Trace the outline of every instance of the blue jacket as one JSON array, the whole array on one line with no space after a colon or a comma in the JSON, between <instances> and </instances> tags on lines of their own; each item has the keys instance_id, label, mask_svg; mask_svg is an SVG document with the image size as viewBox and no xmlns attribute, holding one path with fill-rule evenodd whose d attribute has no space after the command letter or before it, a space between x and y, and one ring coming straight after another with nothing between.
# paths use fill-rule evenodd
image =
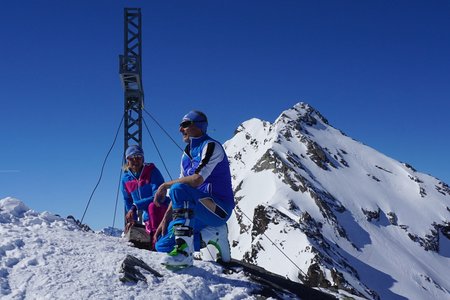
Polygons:
<instances>
[{"instance_id":1,"label":"blue jacket","mask_svg":"<svg viewBox=\"0 0 450 300\"><path fill-rule=\"evenodd\" d=\"M148 206L153 202L154 196L159 186L164 182L164 178L154 164L150 163L151 164L144 164L141 173L136 175L130 170L125 171L122 177L121 184L125 207L126 212L128 212L134 204L137 208L139 210L143 211L143 221L147 221L149 219L148 210Z\"/></svg>"},{"instance_id":2,"label":"blue jacket","mask_svg":"<svg viewBox=\"0 0 450 300\"><path fill-rule=\"evenodd\" d=\"M203 135L202 137L196 138L191 138L190 142L186 147L181 159L181 177L192 175L195 173L200 174L204 180L203 184L198 187L198 189L220 199L226 203L230 209L234 208L234 197L232 189L230 168L229 167L229 162L225 152L221 144L207 135Z\"/></svg>"}]
</instances>

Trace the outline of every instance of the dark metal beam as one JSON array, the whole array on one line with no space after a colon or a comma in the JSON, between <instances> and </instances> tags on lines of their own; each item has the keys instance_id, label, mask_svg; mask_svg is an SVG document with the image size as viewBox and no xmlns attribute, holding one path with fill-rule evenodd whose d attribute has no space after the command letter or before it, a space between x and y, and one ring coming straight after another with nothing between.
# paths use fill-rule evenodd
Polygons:
<instances>
[{"instance_id":1,"label":"dark metal beam","mask_svg":"<svg viewBox=\"0 0 450 300\"><path fill-rule=\"evenodd\" d=\"M120 70L119 71L124 91L124 107L125 113L124 126L124 152L131 144L139 144L142 148L142 110L144 103L144 95L142 83L142 58L141 54L142 50L141 19L141 12L140 8L125 8L124 17L124 54L119 57Z\"/></svg>"},{"instance_id":2,"label":"dark metal beam","mask_svg":"<svg viewBox=\"0 0 450 300\"><path fill-rule=\"evenodd\" d=\"M124 155L128 146L137 144L142 147L142 111L144 104L144 95L142 83L142 64L141 13L140 8L125 8L124 15L124 54L119 56L119 71L124 91ZM142 212L138 212L138 221L142 221L141 216Z\"/></svg>"}]
</instances>

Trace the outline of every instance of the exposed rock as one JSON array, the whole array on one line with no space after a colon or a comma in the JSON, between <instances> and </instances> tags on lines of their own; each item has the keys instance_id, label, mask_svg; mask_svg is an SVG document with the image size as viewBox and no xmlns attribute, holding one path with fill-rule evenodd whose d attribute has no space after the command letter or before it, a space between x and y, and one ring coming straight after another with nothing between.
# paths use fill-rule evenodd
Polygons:
<instances>
[{"instance_id":1,"label":"exposed rock","mask_svg":"<svg viewBox=\"0 0 450 300\"><path fill-rule=\"evenodd\" d=\"M388 212L387 215L388 219L390 223L391 224L397 226L398 224L398 220L397 215L393 212Z\"/></svg>"},{"instance_id":2,"label":"exposed rock","mask_svg":"<svg viewBox=\"0 0 450 300\"><path fill-rule=\"evenodd\" d=\"M291 130L289 128L285 128L287 129L280 131L280 134L282 134L286 140L286 141L290 141L293 136Z\"/></svg>"},{"instance_id":3,"label":"exposed rock","mask_svg":"<svg viewBox=\"0 0 450 300\"><path fill-rule=\"evenodd\" d=\"M252 170L256 172L260 172L266 170L270 170L279 177L282 181L290 186L294 191L298 191L305 192L306 188L307 181L299 174L290 168L282 159L278 154L271 149L268 149L265 153L252 169ZM295 163L296 166L301 167L301 165L299 162L299 157L295 158L292 156L288 156L291 162Z\"/></svg>"},{"instance_id":4,"label":"exposed rock","mask_svg":"<svg viewBox=\"0 0 450 300\"><path fill-rule=\"evenodd\" d=\"M243 220L244 215L239 206L236 206L234 212L236 216L236 218L240 227L240 234L242 234L249 231L251 227L251 225L246 225L244 221Z\"/></svg>"},{"instance_id":5,"label":"exposed rock","mask_svg":"<svg viewBox=\"0 0 450 300\"><path fill-rule=\"evenodd\" d=\"M359 279L358 273L346 260L343 256L339 254L339 250L335 245L331 245L323 236L321 232L323 225L321 222L317 222L307 211L303 212L298 223L273 207L259 205L255 210L253 222L252 235L253 242L250 250L244 254L243 260L250 263L256 263L259 253L264 250L258 239L262 239L270 224L286 224L284 228L285 232L292 230L301 230L314 244L323 251L316 251L314 247L310 251L315 254L314 262L327 268L334 268L347 271L349 275ZM324 273L319 269L313 266L305 276L299 273L299 277L302 281L306 281L313 286L329 287L334 286L338 286L353 294L362 296L352 285L345 281L345 277L343 275L339 277L339 284L335 283L330 283L325 277ZM374 293L365 286L365 291L369 294ZM341 258L337 261L331 257L339 257ZM237 242L232 244L237 247ZM326 250L324 254L323 250Z\"/></svg>"},{"instance_id":6,"label":"exposed rock","mask_svg":"<svg viewBox=\"0 0 450 300\"><path fill-rule=\"evenodd\" d=\"M362 211L366 217L366 220L370 222L373 220L379 221L380 217L380 213L381 211L379 207L377 211L372 211L361 208Z\"/></svg>"},{"instance_id":7,"label":"exposed rock","mask_svg":"<svg viewBox=\"0 0 450 300\"><path fill-rule=\"evenodd\" d=\"M259 242L257 242L253 244L252 243L251 250L246 252L244 255L242 260L245 262L253 264L256 264L257 262L258 253L262 250L265 250Z\"/></svg>"},{"instance_id":8,"label":"exposed rock","mask_svg":"<svg viewBox=\"0 0 450 300\"><path fill-rule=\"evenodd\" d=\"M277 167L281 167L282 163L281 160L277 154L271 149L268 149L258 161L252 169L252 170L256 172L260 172L266 170L271 170L273 171L277 169Z\"/></svg>"},{"instance_id":9,"label":"exposed rock","mask_svg":"<svg viewBox=\"0 0 450 300\"><path fill-rule=\"evenodd\" d=\"M446 238L450 240L450 222L444 222L443 224L439 225L439 227L441 231L441 232Z\"/></svg>"},{"instance_id":10,"label":"exposed rock","mask_svg":"<svg viewBox=\"0 0 450 300\"><path fill-rule=\"evenodd\" d=\"M68 218L66 219L71 220L83 231L90 232L94 232L87 224L81 223L81 221L77 219L75 219L75 217L71 215L70 215L66 217Z\"/></svg>"},{"instance_id":11,"label":"exposed rock","mask_svg":"<svg viewBox=\"0 0 450 300\"><path fill-rule=\"evenodd\" d=\"M322 239L323 237L320 231L322 227L322 223L318 222L311 217L307 211L303 212L299 220L301 224L306 225L302 227L303 229L302 231L310 238L318 239Z\"/></svg>"},{"instance_id":12,"label":"exposed rock","mask_svg":"<svg viewBox=\"0 0 450 300\"><path fill-rule=\"evenodd\" d=\"M427 194L424 188L422 187L420 187L419 190L419 194L420 194L423 199Z\"/></svg>"},{"instance_id":13,"label":"exposed rock","mask_svg":"<svg viewBox=\"0 0 450 300\"><path fill-rule=\"evenodd\" d=\"M242 189L243 181L240 181L239 183L234 190L234 193L235 195Z\"/></svg>"},{"instance_id":14,"label":"exposed rock","mask_svg":"<svg viewBox=\"0 0 450 300\"><path fill-rule=\"evenodd\" d=\"M261 258L272 254L272 247L268 243L275 233L277 247L292 252L291 240L285 237L298 235L307 240L307 245L298 252L308 252L308 261L294 253L291 257L302 264L302 269L307 270L306 274L298 274L298 278L312 286L324 287L333 290L345 290L352 294L362 298L379 299L378 294L366 286L371 284L366 277L361 281L352 258L359 257L356 252L366 253L364 247L367 242L371 242L370 232L389 223L403 229L408 236L427 251L439 251L439 239L450 239L450 224L439 219L440 225L434 224L431 230L424 236L416 224L399 224L399 216L403 216L402 206L392 205L397 210L385 214L379 207L389 207L388 201L395 201L403 196L398 192L409 186L416 186L415 196L405 192L405 197L411 197L411 203L419 199L438 196L439 201L450 194L450 187L442 182L434 185L438 193L431 192L430 180L423 181L424 177L408 164L400 165L375 154L367 158L367 152L358 153L359 147L337 133L336 145L334 145L334 131L328 127L328 121L307 104L300 103L282 114L273 125L265 121L263 130L267 133L273 131L277 134L261 136L261 126L254 122L255 132L241 132L246 129L241 126L237 130L242 135L239 140L245 139L243 148L234 148L229 161L238 161L233 171L244 171L233 179L237 205L244 197L256 202L249 209L248 213L254 216L250 221L237 206L235 211L240 233L248 236L244 239L237 239L231 245L249 263L263 263ZM237 181L246 172L253 176L250 171L273 173L277 179L274 193L260 201L243 194L253 192L250 188L246 190L247 185ZM369 184L365 192L371 193L381 191L379 197L370 197L361 201L345 188L351 188L352 175L362 174L363 180L355 180L356 184ZM371 230L365 230L364 226L352 228L352 235L348 236L345 229L350 230L351 226L358 226L360 206L367 221L376 222L381 226L371 226ZM244 159L258 148L258 161L252 166ZM332 180L342 175L350 185L343 184L341 193L339 184L342 180ZM400 222L409 222L410 218L400 218ZM254 180L249 180L249 187L254 188ZM349 244L354 245L352 251L346 251ZM341 203L349 203L349 212ZM449 204L443 214L450 212ZM360 188L354 189L354 193L360 192ZM428 201L422 201L421 205L427 205ZM275 203L273 208L266 203ZM395 190L399 185L401 190Z\"/></svg>"},{"instance_id":15,"label":"exposed rock","mask_svg":"<svg viewBox=\"0 0 450 300\"><path fill-rule=\"evenodd\" d=\"M324 218L328 219L335 228L338 233L341 237L348 238L344 228L340 225L336 217L333 212L330 208L330 205L337 211L341 213L345 211L345 208L335 199L329 194L319 191L315 191L312 187L309 191L311 196L315 201L316 205L318 206Z\"/></svg>"},{"instance_id":16,"label":"exposed rock","mask_svg":"<svg viewBox=\"0 0 450 300\"><path fill-rule=\"evenodd\" d=\"M236 205L244 198L242 196L237 196L233 197L235 198L235 203Z\"/></svg>"},{"instance_id":17,"label":"exposed rock","mask_svg":"<svg viewBox=\"0 0 450 300\"><path fill-rule=\"evenodd\" d=\"M415 242L419 243L426 251L430 251L439 252L439 240L438 227L435 223L434 225L433 223L434 229L431 229L431 233L426 235L424 238L417 235L416 234L408 233L408 237Z\"/></svg>"},{"instance_id":18,"label":"exposed rock","mask_svg":"<svg viewBox=\"0 0 450 300\"><path fill-rule=\"evenodd\" d=\"M144 269L152 274L156 277L164 277L159 272L152 268L142 260L132 255L128 254L122 263L119 272L122 273L121 277L118 279L122 282L128 282L137 283L138 281L142 281L146 283L147 281L146 277L141 273L140 268Z\"/></svg>"},{"instance_id":19,"label":"exposed rock","mask_svg":"<svg viewBox=\"0 0 450 300\"><path fill-rule=\"evenodd\" d=\"M392 175L392 172L384 168L377 165L375 165L375 167L388 173L391 173Z\"/></svg>"},{"instance_id":20,"label":"exposed rock","mask_svg":"<svg viewBox=\"0 0 450 300\"><path fill-rule=\"evenodd\" d=\"M344 290L354 295L357 295L361 297L365 296L359 292L347 282L345 278L343 273L339 272L336 268L332 268L330 271L331 276L333 281L333 288L338 289ZM372 299L380 299L379 295L374 291L370 289L366 289L366 292L370 295Z\"/></svg>"},{"instance_id":21,"label":"exposed rock","mask_svg":"<svg viewBox=\"0 0 450 300\"><path fill-rule=\"evenodd\" d=\"M234 134L234 136L244 130L244 128L241 124L240 126L238 126L235 130L233 134Z\"/></svg>"},{"instance_id":22,"label":"exposed rock","mask_svg":"<svg viewBox=\"0 0 450 300\"><path fill-rule=\"evenodd\" d=\"M305 169L303 165L300 157L296 154L292 152L288 151L286 155L286 160L290 163L292 167L296 167L303 170Z\"/></svg>"},{"instance_id":23,"label":"exposed rock","mask_svg":"<svg viewBox=\"0 0 450 300\"><path fill-rule=\"evenodd\" d=\"M314 263L309 266L306 276L306 277L303 282L307 285L313 287L320 287L327 288L331 286L331 284L326 278L318 263Z\"/></svg>"},{"instance_id":24,"label":"exposed rock","mask_svg":"<svg viewBox=\"0 0 450 300\"><path fill-rule=\"evenodd\" d=\"M416 169L409 164L407 163L403 163L403 165L414 172L416 172Z\"/></svg>"},{"instance_id":25,"label":"exposed rock","mask_svg":"<svg viewBox=\"0 0 450 300\"><path fill-rule=\"evenodd\" d=\"M344 274L340 272L335 268L333 268L329 271L331 272L331 276L333 280L333 286L337 287L339 290L339 288L344 289L347 282L344 277L343 275Z\"/></svg>"},{"instance_id":26,"label":"exposed rock","mask_svg":"<svg viewBox=\"0 0 450 300\"><path fill-rule=\"evenodd\" d=\"M367 176L372 178L374 180L378 182L380 182L382 181L375 176L370 174L367 174Z\"/></svg>"},{"instance_id":27,"label":"exposed rock","mask_svg":"<svg viewBox=\"0 0 450 300\"><path fill-rule=\"evenodd\" d=\"M438 224L433 224L433 228L434 227L431 231L431 233L426 235L425 238L426 243L424 247L426 251L431 250L429 251L439 252L439 246L440 248L439 241L439 229L437 225Z\"/></svg>"},{"instance_id":28,"label":"exposed rock","mask_svg":"<svg viewBox=\"0 0 450 300\"><path fill-rule=\"evenodd\" d=\"M269 216L266 212L266 207L261 205L258 205L254 210L253 224L252 231L252 240L254 240L256 236L260 235L265 233L271 220Z\"/></svg>"},{"instance_id":29,"label":"exposed rock","mask_svg":"<svg viewBox=\"0 0 450 300\"><path fill-rule=\"evenodd\" d=\"M257 140L255 139L251 139L250 141L250 145L253 146L253 149L258 150L259 145Z\"/></svg>"},{"instance_id":30,"label":"exposed rock","mask_svg":"<svg viewBox=\"0 0 450 300\"><path fill-rule=\"evenodd\" d=\"M438 183L439 184L435 186L437 191L442 194L445 195L449 195L450 197L450 187L445 183L441 181Z\"/></svg>"},{"instance_id":31,"label":"exposed rock","mask_svg":"<svg viewBox=\"0 0 450 300\"><path fill-rule=\"evenodd\" d=\"M336 168L331 162L328 157L323 148L315 142L310 140L306 138L304 138L302 142L307 146L307 154L316 165L325 170L329 170L328 165L332 166Z\"/></svg>"},{"instance_id":32,"label":"exposed rock","mask_svg":"<svg viewBox=\"0 0 450 300\"><path fill-rule=\"evenodd\" d=\"M426 281L431 283L437 288L440 290L445 292L446 290L435 281L433 279L426 275L422 274L419 275L424 278Z\"/></svg>"},{"instance_id":33,"label":"exposed rock","mask_svg":"<svg viewBox=\"0 0 450 300\"><path fill-rule=\"evenodd\" d=\"M329 124L328 120L321 115L319 111L315 110L313 107L308 104L302 102L294 106L294 108L301 116L300 119L303 122L307 125L310 126L317 124L317 121L315 117L319 118L322 122L328 125L330 125ZM301 115L301 111L302 110L306 110L306 112L305 113Z\"/></svg>"},{"instance_id":34,"label":"exposed rock","mask_svg":"<svg viewBox=\"0 0 450 300\"><path fill-rule=\"evenodd\" d=\"M298 211L299 209L299 208L292 199L289 199L288 203L289 205L289 210L294 211Z\"/></svg>"},{"instance_id":35,"label":"exposed rock","mask_svg":"<svg viewBox=\"0 0 450 300\"><path fill-rule=\"evenodd\" d=\"M423 183L422 179L421 181L417 176L413 176L409 175L407 176L413 181L419 183Z\"/></svg>"},{"instance_id":36,"label":"exposed rock","mask_svg":"<svg viewBox=\"0 0 450 300\"><path fill-rule=\"evenodd\" d=\"M343 166L348 167L349 167L349 164L348 163L344 158L340 152L338 152L337 155L334 155L334 158L342 164ZM343 151L344 154L346 154L346 152L342 150L341 149L341 153Z\"/></svg>"},{"instance_id":37,"label":"exposed rock","mask_svg":"<svg viewBox=\"0 0 450 300\"><path fill-rule=\"evenodd\" d=\"M242 156L241 152L237 152L234 156L234 159L238 161L241 161L244 165L245 163L246 162L242 161Z\"/></svg>"}]
</instances>

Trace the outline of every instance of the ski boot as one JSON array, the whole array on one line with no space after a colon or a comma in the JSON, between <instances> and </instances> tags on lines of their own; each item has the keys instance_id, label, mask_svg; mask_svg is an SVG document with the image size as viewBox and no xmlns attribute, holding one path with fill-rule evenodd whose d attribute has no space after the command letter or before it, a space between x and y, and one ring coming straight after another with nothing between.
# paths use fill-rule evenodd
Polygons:
<instances>
[{"instance_id":1,"label":"ski boot","mask_svg":"<svg viewBox=\"0 0 450 300\"><path fill-rule=\"evenodd\" d=\"M212 260L216 261L221 260L224 262L229 262L231 259L230 248L228 240L228 232L227 225L225 224L221 226L215 227L209 226L201 230L202 242L206 245L206 249L202 249L202 259L207 260Z\"/></svg>"},{"instance_id":2,"label":"ski boot","mask_svg":"<svg viewBox=\"0 0 450 300\"><path fill-rule=\"evenodd\" d=\"M193 265L193 252L194 248L193 241L193 232L192 228L187 226L182 225L178 225L174 227L175 240L176 244L173 250L165 257L163 259L161 263L170 269L179 269Z\"/></svg>"}]
</instances>

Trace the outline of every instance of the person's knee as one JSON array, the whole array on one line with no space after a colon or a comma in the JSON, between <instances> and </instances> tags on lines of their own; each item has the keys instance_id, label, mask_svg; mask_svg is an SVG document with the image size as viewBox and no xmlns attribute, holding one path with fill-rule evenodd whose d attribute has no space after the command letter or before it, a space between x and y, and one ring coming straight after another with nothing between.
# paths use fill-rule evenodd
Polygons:
<instances>
[{"instance_id":1,"label":"person's knee","mask_svg":"<svg viewBox=\"0 0 450 300\"><path fill-rule=\"evenodd\" d=\"M166 235L157 240L155 244L155 250L158 252L168 252L172 251L175 245L175 241L174 238L171 238Z\"/></svg>"},{"instance_id":2,"label":"person's knee","mask_svg":"<svg viewBox=\"0 0 450 300\"><path fill-rule=\"evenodd\" d=\"M173 248L173 247L169 249L168 245L163 243L159 243L159 241L155 243L155 250L158 252L169 252L174 249Z\"/></svg>"},{"instance_id":3,"label":"person's knee","mask_svg":"<svg viewBox=\"0 0 450 300\"><path fill-rule=\"evenodd\" d=\"M182 189L184 190L187 185L183 183L174 183L170 188L170 192L176 191Z\"/></svg>"},{"instance_id":4,"label":"person's knee","mask_svg":"<svg viewBox=\"0 0 450 300\"><path fill-rule=\"evenodd\" d=\"M169 195L172 200L172 201L178 197L175 196L181 193L184 193L189 186L185 184L181 183L174 183L170 188L170 190Z\"/></svg>"}]
</instances>

